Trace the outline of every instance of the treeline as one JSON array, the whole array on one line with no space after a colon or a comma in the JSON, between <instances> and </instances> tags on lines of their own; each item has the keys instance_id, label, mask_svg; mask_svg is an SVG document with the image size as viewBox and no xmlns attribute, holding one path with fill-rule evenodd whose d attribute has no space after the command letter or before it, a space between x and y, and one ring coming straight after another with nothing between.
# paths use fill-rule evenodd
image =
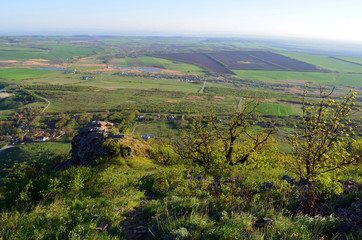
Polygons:
<instances>
[{"instance_id":1,"label":"treeline","mask_svg":"<svg viewBox=\"0 0 362 240\"><path fill-rule=\"evenodd\" d=\"M75 92L86 91L90 91L95 89L97 89L92 87L86 86L69 85L51 84L44 84L40 85L32 85L26 86L25 85L26 89L33 90L45 90L64 91L70 91Z\"/></svg>"}]
</instances>

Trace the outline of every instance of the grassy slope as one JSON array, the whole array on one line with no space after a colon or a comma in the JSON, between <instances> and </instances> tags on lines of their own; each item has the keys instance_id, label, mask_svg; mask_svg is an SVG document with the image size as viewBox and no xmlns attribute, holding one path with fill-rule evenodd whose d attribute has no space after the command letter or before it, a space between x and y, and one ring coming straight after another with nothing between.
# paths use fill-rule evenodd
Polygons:
<instances>
[{"instance_id":1,"label":"grassy slope","mask_svg":"<svg viewBox=\"0 0 362 240\"><path fill-rule=\"evenodd\" d=\"M71 145L67 143L62 143L43 142L39 143L33 143L21 145L17 145L16 147L10 148L0 153L0 159L3 161L0 161L0 167L1 169L10 165L17 162L21 162L29 160L45 161L48 157L57 154L65 154L70 152Z\"/></svg>"},{"instance_id":2,"label":"grassy slope","mask_svg":"<svg viewBox=\"0 0 362 240\"><path fill-rule=\"evenodd\" d=\"M221 177L221 184L213 186L213 176L203 174L200 169L190 166L177 165L165 167L154 163L150 160L137 157L131 159L120 158L112 161L101 162L91 167L80 167L45 173L37 178L33 177L27 193L43 192L42 200L16 200L15 207L1 208L0 237L7 239L129 239L134 229L141 225L146 226L147 234L141 236L146 239L184 239L188 235L193 239L240 239L240 234L251 233L254 239L315 239L330 238L339 234L340 224L334 217L316 217L300 214L294 215L287 212L293 205L294 190L287 187L286 181L281 179L284 174L290 174L280 164L257 168L247 167L234 168L229 174L231 179L237 178L236 184L223 183L225 177ZM269 217L276 221L267 229L259 230L253 224L258 218ZM351 168L340 174L341 179L349 179L355 177L356 169ZM94 229L103 222L110 223L109 228L103 232L98 232ZM263 183L273 181L274 188L261 191ZM37 153L39 148L29 143L26 152L31 155L34 148ZM207 178L200 182L193 177L200 173ZM0 204L7 200L0 193ZM271 158L278 158L277 154L270 152ZM341 204L348 204L349 199L343 199ZM42 149L44 153L57 149ZM186 178L187 173L192 175L191 179ZM238 196L240 190L243 197ZM17 182L19 187L23 183ZM252 193L258 190L258 194Z\"/></svg>"}]
</instances>

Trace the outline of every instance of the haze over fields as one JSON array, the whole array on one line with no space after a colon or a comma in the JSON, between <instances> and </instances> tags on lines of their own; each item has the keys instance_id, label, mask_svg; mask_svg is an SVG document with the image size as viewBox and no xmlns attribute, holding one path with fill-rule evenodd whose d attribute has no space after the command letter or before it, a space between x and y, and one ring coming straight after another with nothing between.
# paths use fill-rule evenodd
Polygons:
<instances>
[{"instance_id":1,"label":"haze over fields","mask_svg":"<svg viewBox=\"0 0 362 240\"><path fill-rule=\"evenodd\" d=\"M1 5L0 25L0 34L4 35L19 34L88 34L92 35L103 34L120 35L197 36L249 36L286 37L320 39L339 40L362 43L362 32L358 31L362 22L362 2L358 0L310 0L300 1L278 0L241 1L237 0L220 1L212 0L200 0L168 1L162 0L148 1L144 0L134 1L120 1L110 0L105 2L92 0L65 1L50 1L38 0L32 1L21 0L17 1L3 1Z\"/></svg>"}]
</instances>

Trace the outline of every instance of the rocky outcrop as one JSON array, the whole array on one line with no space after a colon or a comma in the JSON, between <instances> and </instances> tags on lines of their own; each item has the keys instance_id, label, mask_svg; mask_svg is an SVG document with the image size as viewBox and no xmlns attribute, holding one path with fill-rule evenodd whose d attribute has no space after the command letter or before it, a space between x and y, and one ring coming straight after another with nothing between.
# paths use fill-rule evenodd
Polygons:
<instances>
[{"instance_id":1,"label":"rocky outcrop","mask_svg":"<svg viewBox=\"0 0 362 240\"><path fill-rule=\"evenodd\" d=\"M107 139L111 139L117 143L121 144L124 137L125 136L120 134L114 135L110 134L110 132L113 127L113 123L101 121L94 121L87 124L87 126L79 130L78 134L72 139L71 159L57 166L55 170L57 170L77 165L89 165L94 162L96 158L104 156L110 154L109 150L103 147L102 145ZM131 151L130 147L127 149L130 153Z\"/></svg>"}]
</instances>

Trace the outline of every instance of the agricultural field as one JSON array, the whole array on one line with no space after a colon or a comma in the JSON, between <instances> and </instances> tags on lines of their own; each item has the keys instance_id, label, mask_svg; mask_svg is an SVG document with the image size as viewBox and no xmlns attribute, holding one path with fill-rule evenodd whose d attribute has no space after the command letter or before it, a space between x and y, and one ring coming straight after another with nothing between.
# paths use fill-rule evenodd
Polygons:
<instances>
[{"instance_id":1,"label":"agricultural field","mask_svg":"<svg viewBox=\"0 0 362 240\"><path fill-rule=\"evenodd\" d=\"M337 78L334 74L329 73L313 72L304 72L282 71L263 71L241 70L233 70L240 78L248 80L252 80L256 81L260 80L265 81L286 81L284 82L293 81L307 82L322 83L328 85L336 84Z\"/></svg>"},{"instance_id":2,"label":"agricultural field","mask_svg":"<svg viewBox=\"0 0 362 240\"><path fill-rule=\"evenodd\" d=\"M226 74L230 74L234 75L234 73L225 67L225 65L221 63L216 61L212 58L206 54L196 53L180 53L176 54L163 54L155 55L162 58L185 62L197 65L202 67L210 71L220 73Z\"/></svg>"},{"instance_id":3,"label":"agricultural field","mask_svg":"<svg viewBox=\"0 0 362 240\"><path fill-rule=\"evenodd\" d=\"M5 48L4 47L0 48L0 60L17 60L38 59L59 59L72 58L76 56L82 57L94 54L101 50L100 48L69 46L63 45L65 46L51 45L46 45L39 48L34 47L32 48L13 47L9 49Z\"/></svg>"},{"instance_id":4,"label":"agricultural field","mask_svg":"<svg viewBox=\"0 0 362 240\"><path fill-rule=\"evenodd\" d=\"M362 66L356 64L343 61L339 59L334 58L333 56L323 55L318 55L302 53L288 52L290 53L284 52L280 52L278 53L289 57L292 58L312 64L322 68L322 69L326 69L338 72L343 72L362 73Z\"/></svg>"},{"instance_id":5,"label":"agricultural field","mask_svg":"<svg viewBox=\"0 0 362 240\"><path fill-rule=\"evenodd\" d=\"M336 57L336 58L347 61L353 63L358 64L356 65L362 64L362 58L358 58L344 57Z\"/></svg>"},{"instance_id":6,"label":"agricultural field","mask_svg":"<svg viewBox=\"0 0 362 240\"><path fill-rule=\"evenodd\" d=\"M48 71L42 70L33 69L17 68L0 68L0 80L3 79L9 79L7 80L15 79L19 80L20 79L28 79L35 78L46 75L52 75L52 73Z\"/></svg>"},{"instance_id":7,"label":"agricultural field","mask_svg":"<svg viewBox=\"0 0 362 240\"><path fill-rule=\"evenodd\" d=\"M338 97L351 87L356 88L360 87L360 66L342 60L349 61L347 57L338 59L329 56L315 55L286 51L282 44L250 41L213 40L198 38L189 39L165 38L144 38L76 37L65 37L3 38L0 42L0 50L15 53L1 55L0 68L0 79L4 86L16 85L28 90L37 96L33 102L25 102L20 108L2 109L0 115L3 119L17 112L23 106L45 106L45 98L51 103L45 112L52 114L63 112L89 112L111 110L121 108L135 108L141 112L170 113L206 113L211 106L222 113L226 113L236 105L239 97L261 98L264 103L260 108L261 114L276 116L298 115L300 110L300 95L306 82L331 86L338 86ZM138 67L149 68L157 68L159 72L143 72L133 69ZM59 71L37 70L31 68L53 68L68 69L73 71ZM121 69L117 67L135 67L132 69ZM84 80L82 76L90 76L91 78Z\"/></svg>"},{"instance_id":8,"label":"agricultural field","mask_svg":"<svg viewBox=\"0 0 362 240\"><path fill-rule=\"evenodd\" d=\"M293 59L286 57L282 55L266 51L233 51L231 52L222 52L210 53L209 55L219 61L226 65L229 69L246 70L287 70L294 71L311 72L322 71L313 65Z\"/></svg>"}]
</instances>

